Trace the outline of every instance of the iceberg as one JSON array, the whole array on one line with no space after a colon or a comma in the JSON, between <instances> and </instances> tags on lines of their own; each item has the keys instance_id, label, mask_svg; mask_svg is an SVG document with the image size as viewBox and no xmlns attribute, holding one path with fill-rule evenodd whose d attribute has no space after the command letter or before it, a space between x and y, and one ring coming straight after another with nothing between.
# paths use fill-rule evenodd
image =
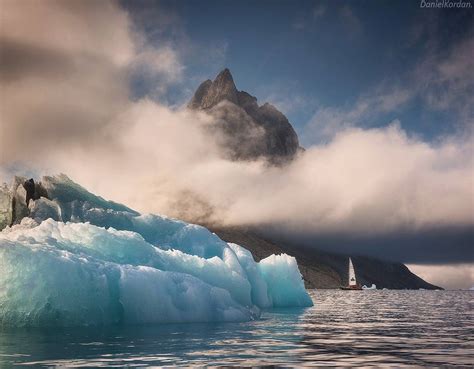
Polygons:
<instances>
[{"instance_id":1,"label":"iceberg","mask_svg":"<svg viewBox=\"0 0 474 369\"><path fill-rule=\"evenodd\" d=\"M249 251L242 246L225 242L204 227L153 214L141 214L123 205L107 201L87 191L64 175L44 178L37 184L42 194L25 201L21 189L22 178L17 177L12 188L3 187L2 200L4 222L10 223L0 233L0 326L65 326L183 322L236 321L258 319L262 309L312 306L312 301L307 293L295 259L285 254L271 256L256 263ZM9 212L20 201L23 207L21 212ZM17 201L10 205L7 200L16 197Z\"/></svg>"}]
</instances>

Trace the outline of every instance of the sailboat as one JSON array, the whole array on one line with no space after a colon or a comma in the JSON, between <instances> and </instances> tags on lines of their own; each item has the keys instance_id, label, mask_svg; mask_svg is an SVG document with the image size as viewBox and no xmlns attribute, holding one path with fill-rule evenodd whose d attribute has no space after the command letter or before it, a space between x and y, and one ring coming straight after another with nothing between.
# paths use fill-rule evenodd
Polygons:
<instances>
[{"instance_id":1,"label":"sailboat","mask_svg":"<svg viewBox=\"0 0 474 369\"><path fill-rule=\"evenodd\" d=\"M348 285L346 286L341 286L340 288L344 290L360 290L362 289L360 285L357 282L355 272L351 258L349 258L349 269L348 276L349 274Z\"/></svg>"}]
</instances>

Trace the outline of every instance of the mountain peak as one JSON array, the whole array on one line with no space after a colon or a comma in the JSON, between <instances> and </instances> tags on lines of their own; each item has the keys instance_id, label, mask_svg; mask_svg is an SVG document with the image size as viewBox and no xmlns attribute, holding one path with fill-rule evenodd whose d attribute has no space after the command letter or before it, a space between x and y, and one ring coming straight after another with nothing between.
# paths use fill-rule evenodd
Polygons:
<instances>
[{"instance_id":1,"label":"mountain peak","mask_svg":"<svg viewBox=\"0 0 474 369\"><path fill-rule=\"evenodd\" d=\"M215 80L216 81L221 81L234 84L233 78L231 73L229 69L227 68L225 68L218 74Z\"/></svg>"},{"instance_id":2,"label":"mountain peak","mask_svg":"<svg viewBox=\"0 0 474 369\"><path fill-rule=\"evenodd\" d=\"M189 109L206 110L220 122L219 128L222 132L226 142L226 150L231 153L231 157L237 159L254 159L263 157L274 163L282 163L292 159L298 153L299 145L296 133L286 117L272 105L267 103L259 107L257 98L244 91L237 90L230 69L224 68L213 81L207 80L200 85L188 105ZM219 105L222 101L226 101L231 104Z\"/></svg>"},{"instance_id":3,"label":"mountain peak","mask_svg":"<svg viewBox=\"0 0 474 369\"><path fill-rule=\"evenodd\" d=\"M229 69L226 68L220 72L213 81L207 80L200 85L192 99L188 105L189 108L196 109L208 109L216 105L224 99L236 104L238 103L238 91L236 87L232 76Z\"/></svg>"}]
</instances>

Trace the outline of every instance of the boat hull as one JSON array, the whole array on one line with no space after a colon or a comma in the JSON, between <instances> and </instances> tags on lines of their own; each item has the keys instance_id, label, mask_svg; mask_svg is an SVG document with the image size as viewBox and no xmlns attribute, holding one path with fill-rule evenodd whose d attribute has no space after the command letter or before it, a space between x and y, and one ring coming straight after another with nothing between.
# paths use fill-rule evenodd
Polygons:
<instances>
[{"instance_id":1,"label":"boat hull","mask_svg":"<svg viewBox=\"0 0 474 369\"><path fill-rule=\"evenodd\" d=\"M341 286L340 289L343 290L361 290L363 289L359 286L345 286L347 287Z\"/></svg>"}]
</instances>

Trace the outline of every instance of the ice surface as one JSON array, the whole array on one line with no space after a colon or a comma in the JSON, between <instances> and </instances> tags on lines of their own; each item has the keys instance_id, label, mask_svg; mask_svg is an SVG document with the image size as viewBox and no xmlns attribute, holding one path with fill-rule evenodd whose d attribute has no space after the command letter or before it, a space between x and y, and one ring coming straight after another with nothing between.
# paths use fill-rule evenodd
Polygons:
<instances>
[{"instance_id":1,"label":"ice surface","mask_svg":"<svg viewBox=\"0 0 474 369\"><path fill-rule=\"evenodd\" d=\"M239 321L257 318L262 308L311 306L312 302L305 290L295 259L287 255L273 255L256 264L249 250L235 244L228 244L203 227L156 215L142 215L122 205L109 202L88 192L67 178L63 176L43 179L49 199L43 198L30 202L30 217L23 219L20 224L5 228L0 234L0 326L61 326L174 322L219 321Z\"/></svg>"},{"instance_id":2,"label":"ice surface","mask_svg":"<svg viewBox=\"0 0 474 369\"><path fill-rule=\"evenodd\" d=\"M279 255L272 255L260 261L258 267L267 285L269 295L272 301L272 305L276 307L312 306L312 302L304 287L301 276L295 258L285 254Z\"/></svg>"}]
</instances>

